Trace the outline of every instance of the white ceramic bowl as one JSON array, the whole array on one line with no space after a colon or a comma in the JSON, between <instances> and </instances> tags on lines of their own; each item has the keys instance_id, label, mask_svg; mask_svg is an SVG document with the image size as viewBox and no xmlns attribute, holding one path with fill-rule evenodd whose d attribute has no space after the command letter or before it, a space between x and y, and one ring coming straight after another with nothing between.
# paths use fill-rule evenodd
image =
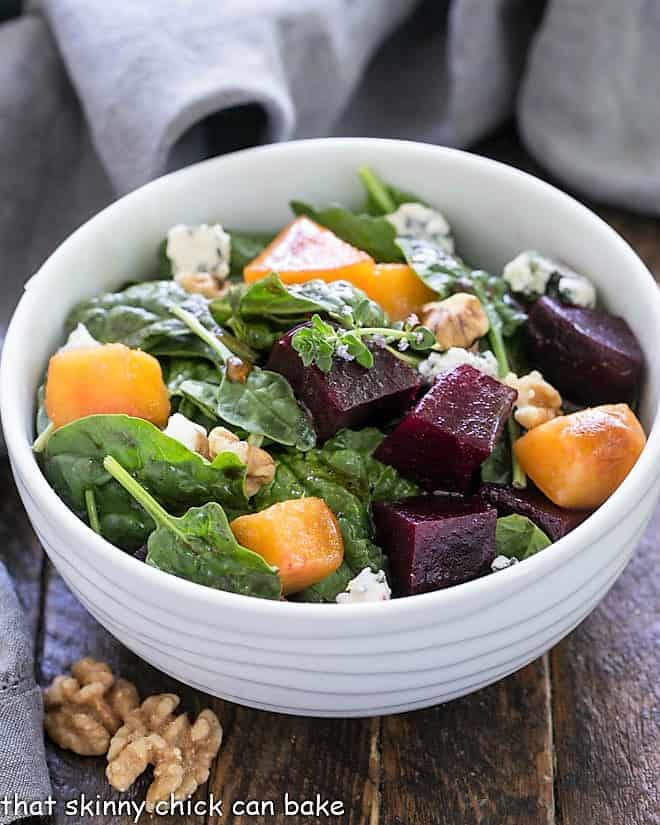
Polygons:
<instances>
[{"instance_id":1,"label":"white ceramic bowl","mask_svg":"<svg viewBox=\"0 0 660 825\"><path fill-rule=\"evenodd\" d=\"M444 148L388 140L332 139L274 145L218 158L165 177L120 200L88 222L57 249L28 284L10 326L4 348L0 389L3 427L18 488L35 529L50 558L81 602L113 635L151 664L191 685L227 699L259 708L304 715L357 716L390 713L439 703L483 687L527 664L561 639L591 611L621 573L651 515L660 487L659 360L660 296L650 274L632 250L611 228L578 202L537 179L487 159ZM619 490L591 518L550 549L509 570L446 590L385 603L345 606L278 603L211 590L162 573L133 559L94 534L65 507L42 475L32 453L34 397L49 355L62 341L62 321L75 302L152 271L157 247L170 225L217 219L230 226L256 230L280 227L291 217L287 205L290 197L357 204L361 196L354 172L362 163L441 208L448 216L463 255L476 265L496 270L523 248L535 248L562 259L595 280L606 303L629 322L641 341L648 367L640 414L650 439L640 459Z\"/></svg>"}]
</instances>

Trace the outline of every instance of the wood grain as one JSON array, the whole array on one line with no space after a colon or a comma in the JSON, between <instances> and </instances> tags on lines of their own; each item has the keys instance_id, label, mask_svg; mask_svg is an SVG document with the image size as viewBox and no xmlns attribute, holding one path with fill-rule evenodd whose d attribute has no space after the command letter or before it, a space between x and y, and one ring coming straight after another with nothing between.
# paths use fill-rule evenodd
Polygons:
<instances>
[{"instance_id":1,"label":"wood grain","mask_svg":"<svg viewBox=\"0 0 660 825\"><path fill-rule=\"evenodd\" d=\"M225 803L223 818L210 817L209 825L265 821L295 825L307 825L316 821L336 825L377 825L380 775L380 719L354 720L310 719L256 711L219 702L218 713L226 725L227 741L220 753L211 787L216 798L222 798ZM282 802L286 792L292 801L315 800L317 793L321 799L342 804L343 814L317 817L309 814L287 815ZM232 814L232 806L236 801L251 800L273 800L275 813L264 819Z\"/></svg>"},{"instance_id":2,"label":"wood grain","mask_svg":"<svg viewBox=\"0 0 660 825\"><path fill-rule=\"evenodd\" d=\"M534 825L551 825L554 821L552 752L547 659L543 658L496 685L450 703L425 710L383 718L383 769L381 822L402 825Z\"/></svg>"},{"instance_id":3,"label":"wood grain","mask_svg":"<svg viewBox=\"0 0 660 825\"><path fill-rule=\"evenodd\" d=\"M557 773L556 779L558 820L562 825L625 825L658 825L660 818L660 683L658 677L658 651L660 647L660 569L657 564L660 515L659 509L628 568L607 597L590 617L552 652L552 687Z\"/></svg>"}]
</instances>

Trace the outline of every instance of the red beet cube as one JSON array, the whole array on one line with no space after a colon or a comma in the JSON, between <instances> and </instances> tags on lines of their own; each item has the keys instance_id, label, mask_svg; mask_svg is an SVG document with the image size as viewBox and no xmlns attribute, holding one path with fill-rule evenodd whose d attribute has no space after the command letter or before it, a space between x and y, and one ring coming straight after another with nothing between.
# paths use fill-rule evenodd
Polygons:
<instances>
[{"instance_id":1,"label":"red beet cube","mask_svg":"<svg viewBox=\"0 0 660 825\"><path fill-rule=\"evenodd\" d=\"M611 403L630 400L635 394L642 377L644 357L638 341L626 321L601 310L572 307L548 297L541 297L533 306L526 325L526 334L530 360L559 391L571 400L588 404Z\"/></svg>"},{"instance_id":2,"label":"red beet cube","mask_svg":"<svg viewBox=\"0 0 660 825\"><path fill-rule=\"evenodd\" d=\"M510 486L491 483L483 483L479 489L478 494L480 498L496 508L499 516L504 516L516 514L526 517L536 524L553 542L558 540L575 528L594 511L588 510L567 510L556 505L548 499L537 489L531 486L524 490L520 490Z\"/></svg>"},{"instance_id":3,"label":"red beet cube","mask_svg":"<svg viewBox=\"0 0 660 825\"><path fill-rule=\"evenodd\" d=\"M467 365L461 365L441 376L427 393L391 434L385 438L375 453L376 458L397 468L403 475L416 481L427 489L466 492L472 487L476 474L484 460L490 455L511 412L516 396L515 390Z\"/></svg>"},{"instance_id":4,"label":"red beet cube","mask_svg":"<svg viewBox=\"0 0 660 825\"><path fill-rule=\"evenodd\" d=\"M388 556L392 584L396 595L407 596L448 587L474 579L489 571L495 555L495 534L497 511L491 506L477 498L465 499L457 496L425 495L389 502L375 502L372 507L378 542Z\"/></svg>"},{"instance_id":5,"label":"red beet cube","mask_svg":"<svg viewBox=\"0 0 660 825\"><path fill-rule=\"evenodd\" d=\"M367 420L372 424L399 416L411 405L421 385L418 373L385 349L374 345L370 348L374 357L374 365L368 370L353 361L334 359L330 372L325 373L315 366L305 367L299 355L292 347L291 340L298 327L288 332L277 341L271 351L265 368L279 373L288 379L298 400L308 409L320 440L326 440L342 428L362 426Z\"/></svg>"}]
</instances>

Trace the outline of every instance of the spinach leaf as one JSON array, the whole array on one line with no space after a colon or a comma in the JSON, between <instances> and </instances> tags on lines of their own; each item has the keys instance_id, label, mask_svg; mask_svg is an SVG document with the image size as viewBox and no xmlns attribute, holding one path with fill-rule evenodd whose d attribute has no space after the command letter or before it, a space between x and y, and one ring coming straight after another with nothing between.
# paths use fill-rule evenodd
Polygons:
<instances>
[{"instance_id":1,"label":"spinach leaf","mask_svg":"<svg viewBox=\"0 0 660 825\"><path fill-rule=\"evenodd\" d=\"M382 308L362 291L347 281L337 281L330 283L317 279L300 284L284 285L275 272L253 284L241 295L237 313L243 317L255 317L283 323L287 328L305 319L313 313L325 314L337 323L342 323L348 314L353 314L359 305L362 314L361 319L364 326L385 326L386 316Z\"/></svg>"},{"instance_id":2,"label":"spinach leaf","mask_svg":"<svg viewBox=\"0 0 660 825\"><path fill-rule=\"evenodd\" d=\"M164 571L203 585L240 594L279 600L281 593L281 583L275 568L270 567L261 556L237 543L222 507L217 502L210 502L201 507L191 507L180 517L172 516L150 495L116 459L108 455L103 462L104 469L150 516L157 528L148 537L146 563Z\"/></svg>"},{"instance_id":3,"label":"spinach leaf","mask_svg":"<svg viewBox=\"0 0 660 825\"><path fill-rule=\"evenodd\" d=\"M85 500L87 512L87 519L90 526L97 534L102 535L96 504L95 494L93 489L87 489L85 492Z\"/></svg>"},{"instance_id":4,"label":"spinach leaf","mask_svg":"<svg viewBox=\"0 0 660 825\"><path fill-rule=\"evenodd\" d=\"M379 262L400 262L404 260L402 252L396 243L396 232L392 224L383 217L366 214L357 214L339 206L331 206L321 209L316 209L310 205L300 201L292 201L290 205L296 215L305 215L333 232L345 241L366 252Z\"/></svg>"},{"instance_id":5,"label":"spinach leaf","mask_svg":"<svg viewBox=\"0 0 660 825\"><path fill-rule=\"evenodd\" d=\"M289 382L280 374L254 367L244 383L229 381L226 373L218 393L217 413L223 420L252 434L265 436L277 443L294 446L298 449L304 451L313 447L316 442L316 435L308 415L304 412L298 403Z\"/></svg>"},{"instance_id":6,"label":"spinach leaf","mask_svg":"<svg viewBox=\"0 0 660 825\"><path fill-rule=\"evenodd\" d=\"M322 580L307 588L295 596L296 600L314 603L336 603L336 595L344 591L355 574L344 560L339 568L331 574L327 576Z\"/></svg>"},{"instance_id":7,"label":"spinach leaf","mask_svg":"<svg viewBox=\"0 0 660 825\"><path fill-rule=\"evenodd\" d=\"M534 555L547 547L552 543L544 532L526 517L516 514L496 519L496 554L510 557L514 557L521 561Z\"/></svg>"},{"instance_id":8,"label":"spinach leaf","mask_svg":"<svg viewBox=\"0 0 660 825\"><path fill-rule=\"evenodd\" d=\"M226 294L212 301L209 308L214 318L218 324L231 328L235 337L254 350L260 351L270 349L280 335L283 328L280 324L275 324L271 321L258 317L243 317L238 309L242 295L250 288L243 284L237 284L230 288ZM295 320L291 325L295 324Z\"/></svg>"},{"instance_id":9,"label":"spinach leaf","mask_svg":"<svg viewBox=\"0 0 660 825\"><path fill-rule=\"evenodd\" d=\"M346 480L350 487L363 500L375 501L380 500L393 500L419 494L419 488L416 484L400 476L394 467L382 463L373 457L373 453L385 436L376 428L370 427L357 431L346 429L342 430L329 440L320 451L323 461Z\"/></svg>"},{"instance_id":10,"label":"spinach leaf","mask_svg":"<svg viewBox=\"0 0 660 825\"><path fill-rule=\"evenodd\" d=\"M334 602L336 595L344 589L349 579L366 567L378 570L384 567L385 559L380 548L373 542L373 527L369 513L369 506L372 500L383 498L400 498L416 494L419 490L416 485L399 477L395 470L378 462L372 454L382 439L382 433L372 427L361 431L343 430L321 448L311 450L303 455L293 451L286 451L278 456L276 473L272 482L258 493L254 501L256 508L262 509L277 502L308 496L316 496L323 499L337 517L343 536L345 551L344 564L334 574L299 594L301 600Z\"/></svg>"},{"instance_id":11,"label":"spinach leaf","mask_svg":"<svg viewBox=\"0 0 660 825\"><path fill-rule=\"evenodd\" d=\"M506 435L498 440L492 453L481 466L481 480L484 482L490 482L500 484L511 484L512 478L511 470L512 466L511 446L508 438Z\"/></svg>"},{"instance_id":12,"label":"spinach leaf","mask_svg":"<svg viewBox=\"0 0 660 825\"><path fill-rule=\"evenodd\" d=\"M205 360L188 358L172 358L163 365L164 379L171 397L181 396L180 388L184 381L192 380L218 384L222 381L222 374L215 365Z\"/></svg>"},{"instance_id":13,"label":"spinach leaf","mask_svg":"<svg viewBox=\"0 0 660 825\"><path fill-rule=\"evenodd\" d=\"M201 295L188 293L172 281L151 281L136 284L116 293L106 293L82 302L73 309L66 321L65 331L68 335L79 323L83 323L94 338L102 342L120 342L132 348L139 348L158 356L205 358L215 361L217 357L214 350L192 333L180 319L172 315L171 307L180 307L193 316L218 339L222 341L231 351L245 360L254 360L256 354L218 326L209 310L209 302Z\"/></svg>"},{"instance_id":14,"label":"spinach leaf","mask_svg":"<svg viewBox=\"0 0 660 825\"><path fill-rule=\"evenodd\" d=\"M190 399L205 415L219 419L250 434L261 435L279 444L293 446L302 451L312 448L316 442L316 435L308 415L300 407L288 382L281 374L253 367L244 383L229 380L224 370L220 386L204 381L184 381L180 386L180 391L184 398Z\"/></svg>"},{"instance_id":15,"label":"spinach leaf","mask_svg":"<svg viewBox=\"0 0 660 825\"><path fill-rule=\"evenodd\" d=\"M217 386L222 379L222 375L217 366L208 361L201 359L174 358L166 360L163 366L163 372L170 396L173 412L178 412L190 420L203 426L207 431L213 428L217 423L217 417L214 412L209 415L198 405L193 402L181 392L181 385L186 381L202 381L211 386Z\"/></svg>"},{"instance_id":16,"label":"spinach leaf","mask_svg":"<svg viewBox=\"0 0 660 825\"><path fill-rule=\"evenodd\" d=\"M320 313L345 326L346 319L359 311L364 325L370 327L381 327L387 324L386 315L378 304L368 298L365 293L346 281L327 283L321 280L314 280L294 285L285 285L274 272L265 278L247 287L235 287L225 296L213 302L209 308L217 321L230 327L238 339L258 350L270 349L283 332L308 319L311 314Z\"/></svg>"},{"instance_id":17,"label":"spinach leaf","mask_svg":"<svg viewBox=\"0 0 660 825\"><path fill-rule=\"evenodd\" d=\"M203 382L182 382L180 389L182 394L198 404L206 414L213 391L217 393L215 410L219 418L251 434L268 437L272 441L304 450L314 447L316 435L308 415L301 408L288 381L280 374L242 363L232 364L232 360L237 361L222 343L218 340L193 316L183 309L175 307L171 311L186 324L190 330L215 351L217 359L224 363L222 379L216 392L214 385ZM202 395L205 402L201 406Z\"/></svg>"},{"instance_id":18,"label":"spinach leaf","mask_svg":"<svg viewBox=\"0 0 660 825\"><path fill-rule=\"evenodd\" d=\"M265 248L274 238L274 233L257 233L241 232L233 230L225 230L230 234L231 240L230 277L242 277L244 267L260 254Z\"/></svg>"},{"instance_id":19,"label":"spinach leaf","mask_svg":"<svg viewBox=\"0 0 660 825\"><path fill-rule=\"evenodd\" d=\"M204 381L192 380L184 380L180 385L178 391L182 399L181 403L192 406L210 420L214 420L214 425L220 421L217 411L219 385L214 382Z\"/></svg>"},{"instance_id":20,"label":"spinach leaf","mask_svg":"<svg viewBox=\"0 0 660 825\"><path fill-rule=\"evenodd\" d=\"M245 512L249 507L245 491L245 467L233 453L221 453L210 463L161 431L148 421L123 415L93 415L73 422L55 431L46 444L42 456L44 474L55 490L70 508L83 520L87 520L86 492L93 489L101 533L109 540L124 549L133 550L143 544L152 527L151 521L120 486L116 484L103 467L103 459L109 454L118 461L164 505L178 513L189 506L216 500L233 513Z\"/></svg>"},{"instance_id":21,"label":"spinach leaf","mask_svg":"<svg viewBox=\"0 0 660 825\"><path fill-rule=\"evenodd\" d=\"M255 318L246 319L235 315L228 324L237 339L253 350L261 352L270 350L285 330L291 327L278 325ZM295 321L290 326L295 326Z\"/></svg>"},{"instance_id":22,"label":"spinach leaf","mask_svg":"<svg viewBox=\"0 0 660 825\"><path fill-rule=\"evenodd\" d=\"M362 167L357 171L366 192L366 199L363 211L372 215L385 215L393 212L404 203L418 203L428 205L418 197L382 180L369 167Z\"/></svg>"}]
</instances>

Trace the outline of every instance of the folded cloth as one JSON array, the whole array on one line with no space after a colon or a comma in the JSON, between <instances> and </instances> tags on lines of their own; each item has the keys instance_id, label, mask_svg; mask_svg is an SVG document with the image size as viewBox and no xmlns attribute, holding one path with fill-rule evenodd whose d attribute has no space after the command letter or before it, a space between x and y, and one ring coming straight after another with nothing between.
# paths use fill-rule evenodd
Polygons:
<instances>
[{"instance_id":1,"label":"folded cloth","mask_svg":"<svg viewBox=\"0 0 660 825\"><path fill-rule=\"evenodd\" d=\"M0 825L11 821L17 816L26 816L26 810L14 809L14 799L26 803L44 801L51 792L43 744L41 692L34 682L32 642L26 628L25 620L4 565L0 564Z\"/></svg>"}]
</instances>

